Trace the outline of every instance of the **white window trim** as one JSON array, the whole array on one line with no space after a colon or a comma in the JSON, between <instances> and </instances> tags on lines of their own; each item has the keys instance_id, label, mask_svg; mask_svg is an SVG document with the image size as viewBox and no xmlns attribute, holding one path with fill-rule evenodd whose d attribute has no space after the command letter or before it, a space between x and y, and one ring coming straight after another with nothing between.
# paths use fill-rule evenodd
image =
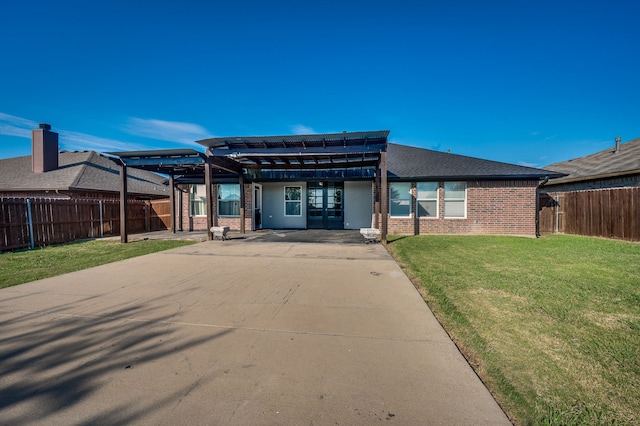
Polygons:
<instances>
[{"instance_id":1,"label":"white window trim","mask_svg":"<svg viewBox=\"0 0 640 426\"><path fill-rule=\"evenodd\" d=\"M206 217L206 212L207 206L206 195L204 200L205 206L205 214L202 215L193 213L193 202L191 198L192 196L192 188L189 188L189 202L188 207L189 213L189 217ZM202 186L205 190L206 192L206 187L205 185L197 184L192 184L192 187Z\"/></svg>"},{"instance_id":2,"label":"white window trim","mask_svg":"<svg viewBox=\"0 0 640 426\"><path fill-rule=\"evenodd\" d=\"M464 201L464 216L446 216L443 209L443 217L446 219L454 220L467 219L467 211L468 195L467 190L468 192L468 183L464 181L465 185L465 195L463 200L461 198L457 199L452 199L448 200L444 197L446 197L445 183L453 182L455 181L448 181L443 183L443 201L446 205L446 201Z\"/></svg>"},{"instance_id":3,"label":"white window trim","mask_svg":"<svg viewBox=\"0 0 640 426\"><path fill-rule=\"evenodd\" d=\"M389 212L388 213L390 218L406 219L410 219L414 218L414 213L412 210L412 201L414 197L410 192L410 196L408 200L409 204L409 214L405 216L399 216L391 214L391 206L392 202L391 193L391 187L392 183L389 183L389 189L388 208ZM394 182L397 183L409 183L411 192L413 189L411 182L407 182L401 181L403 182ZM400 200L405 200L403 199L397 199Z\"/></svg>"},{"instance_id":4,"label":"white window trim","mask_svg":"<svg viewBox=\"0 0 640 426\"><path fill-rule=\"evenodd\" d=\"M284 213L284 217L301 217L303 214L302 204L303 198L303 187L299 185L285 185L283 188L283 197L284 205L283 203ZM286 200L286 188L299 188L300 192L300 200ZM295 215L287 214L287 203L295 203L300 203L300 214Z\"/></svg>"},{"instance_id":5,"label":"white window trim","mask_svg":"<svg viewBox=\"0 0 640 426\"><path fill-rule=\"evenodd\" d=\"M440 183L432 181L420 181L416 183L416 188L415 186L416 196L416 200L415 213L419 220L420 219L431 220L440 218L439 210L440 208ZM436 199L435 197L436 204L436 216L421 216L417 213L419 212L418 205L419 201L433 201L433 199L423 198L418 198L418 183L436 183ZM465 209L465 215L466 213L466 207Z\"/></svg>"},{"instance_id":6,"label":"white window trim","mask_svg":"<svg viewBox=\"0 0 640 426\"><path fill-rule=\"evenodd\" d=\"M220 202L223 201L238 201L239 203L241 199L241 195L239 192L239 198L236 200L237 199L229 200L222 200L218 198L220 193L220 186L223 185L233 185L240 186L239 184L231 183L226 183L228 184L222 183L223 184L218 183L216 187L216 212L218 217L227 218L239 218L241 214L233 215L224 215L220 214ZM241 192L242 188L240 188Z\"/></svg>"}]
</instances>

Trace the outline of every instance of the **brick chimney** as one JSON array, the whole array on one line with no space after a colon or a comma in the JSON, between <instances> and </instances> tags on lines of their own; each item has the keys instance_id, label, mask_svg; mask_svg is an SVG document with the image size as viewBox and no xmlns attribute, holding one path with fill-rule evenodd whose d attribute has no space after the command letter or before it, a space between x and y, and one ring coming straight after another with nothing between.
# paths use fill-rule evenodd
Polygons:
<instances>
[{"instance_id":1,"label":"brick chimney","mask_svg":"<svg viewBox=\"0 0 640 426\"><path fill-rule=\"evenodd\" d=\"M58 134L50 131L52 127L48 124L39 124L39 129L32 130L32 169L33 173L41 173L57 169L59 164L58 155Z\"/></svg>"}]
</instances>

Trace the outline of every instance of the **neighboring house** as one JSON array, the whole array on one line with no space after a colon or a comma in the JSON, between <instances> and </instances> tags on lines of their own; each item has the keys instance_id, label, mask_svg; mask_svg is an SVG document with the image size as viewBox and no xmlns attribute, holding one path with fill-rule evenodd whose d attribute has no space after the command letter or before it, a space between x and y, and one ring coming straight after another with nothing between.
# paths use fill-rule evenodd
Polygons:
<instances>
[{"instance_id":1,"label":"neighboring house","mask_svg":"<svg viewBox=\"0 0 640 426\"><path fill-rule=\"evenodd\" d=\"M586 156L552 164L544 168L566 174L566 176L551 179L544 187L545 192L562 192L582 190L627 187L635 187L640 186L640 137L622 144L618 140L614 147Z\"/></svg>"},{"instance_id":2,"label":"neighboring house","mask_svg":"<svg viewBox=\"0 0 640 426\"><path fill-rule=\"evenodd\" d=\"M590 155L549 165L547 169L559 172L566 175L551 179L540 188L540 230L544 233L562 233L640 241L640 216L637 209L640 204L640 138L621 144L619 137L613 147Z\"/></svg>"},{"instance_id":3,"label":"neighboring house","mask_svg":"<svg viewBox=\"0 0 640 426\"><path fill-rule=\"evenodd\" d=\"M76 199L81 198L118 199L120 195L120 184L119 165L109 158L93 151L70 152L58 150L58 135L50 130L50 125L42 124L38 130L33 130L32 147L32 155L6 159L0 159L0 197L15 198L51 198ZM167 178L144 170L132 170L128 178L128 188L130 197L134 199L153 199L169 197L169 189L167 185Z\"/></svg>"},{"instance_id":4,"label":"neighboring house","mask_svg":"<svg viewBox=\"0 0 640 426\"><path fill-rule=\"evenodd\" d=\"M396 144L387 142L388 131L304 135L214 138L198 141L207 148L205 156L196 152L155 152L112 153L131 168L139 167L171 175L172 188L181 188L176 216L177 228L186 230L207 229L208 225L228 226L232 229L357 229L367 227L381 228L391 234L489 234L536 235L537 189L542 178L560 177L560 173ZM207 168L209 166L211 187L207 189ZM208 196L216 202L208 204Z\"/></svg>"}]
</instances>

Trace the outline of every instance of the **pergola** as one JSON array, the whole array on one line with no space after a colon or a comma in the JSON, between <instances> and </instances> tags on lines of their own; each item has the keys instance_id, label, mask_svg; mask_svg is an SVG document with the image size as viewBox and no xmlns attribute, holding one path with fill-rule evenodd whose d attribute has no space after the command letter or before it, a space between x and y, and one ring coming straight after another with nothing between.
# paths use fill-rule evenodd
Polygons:
<instances>
[{"instance_id":1,"label":"pergola","mask_svg":"<svg viewBox=\"0 0 640 426\"><path fill-rule=\"evenodd\" d=\"M117 157L121 172L121 230L121 242L127 243L127 168L131 167L168 175L169 179L171 211L171 231L175 233L175 179L203 179L206 187L208 239L213 239L211 229L217 218L212 198L212 185L214 174L238 176L240 187L244 188L245 172L265 170L310 170L345 169L375 167L375 192L374 214L376 227L380 226L382 241L386 243L387 227L387 215L379 212L388 212L387 165L386 154L388 130L383 131L338 133L306 135L233 137L204 139L196 142L206 147L205 153L190 149L113 152L107 154ZM240 193L240 232L245 233L245 208L244 189Z\"/></svg>"}]
</instances>

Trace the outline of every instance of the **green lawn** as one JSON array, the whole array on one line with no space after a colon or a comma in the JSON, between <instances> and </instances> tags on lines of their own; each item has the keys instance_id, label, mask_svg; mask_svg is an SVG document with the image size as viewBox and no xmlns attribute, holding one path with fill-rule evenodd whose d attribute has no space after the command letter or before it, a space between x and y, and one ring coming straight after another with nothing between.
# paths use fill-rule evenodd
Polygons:
<instances>
[{"instance_id":1,"label":"green lawn","mask_svg":"<svg viewBox=\"0 0 640 426\"><path fill-rule=\"evenodd\" d=\"M176 240L149 240L133 242L125 244L111 240L95 240L48 247L40 249L0 253L0 288L2 288L92 267L116 261L182 246L194 243L194 241Z\"/></svg>"},{"instance_id":2,"label":"green lawn","mask_svg":"<svg viewBox=\"0 0 640 426\"><path fill-rule=\"evenodd\" d=\"M412 279L429 305L513 422L520 425L557 424L640 424L640 244L575 236L554 235L538 239L485 236L442 236L398 237L387 246Z\"/></svg>"}]
</instances>

